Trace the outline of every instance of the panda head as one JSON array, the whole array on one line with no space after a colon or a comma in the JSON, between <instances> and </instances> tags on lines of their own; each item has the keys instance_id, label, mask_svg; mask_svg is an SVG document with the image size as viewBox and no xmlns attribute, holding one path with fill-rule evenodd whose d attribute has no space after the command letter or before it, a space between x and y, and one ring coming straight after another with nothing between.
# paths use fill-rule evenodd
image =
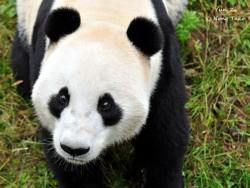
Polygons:
<instances>
[{"instance_id":1,"label":"panda head","mask_svg":"<svg viewBox=\"0 0 250 188\"><path fill-rule=\"evenodd\" d=\"M104 23L84 23L77 11L69 8L62 8L53 11L49 16L47 20L45 31L50 44L46 50L42 64L39 77L33 88L32 95L32 100L37 114L42 126L48 129L53 136L53 145L57 154L69 162L79 164L84 164L98 157L104 149L112 145L129 139L138 134L140 130L145 123L149 112L149 104L151 93L150 82L150 57L161 50L163 43L162 32L156 24L145 18L136 18L130 22L126 29L112 24Z\"/></svg>"}]
</instances>

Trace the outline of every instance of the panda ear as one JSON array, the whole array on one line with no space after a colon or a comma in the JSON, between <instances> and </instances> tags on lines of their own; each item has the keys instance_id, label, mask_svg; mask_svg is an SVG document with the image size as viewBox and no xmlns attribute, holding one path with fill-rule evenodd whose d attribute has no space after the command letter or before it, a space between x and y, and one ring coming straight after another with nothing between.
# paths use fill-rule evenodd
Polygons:
<instances>
[{"instance_id":1,"label":"panda ear","mask_svg":"<svg viewBox=\"0 0 250 188\"><path fill-rule=\"evenodd\" d=\"M149 57L153 55L162 49L164 40L162 31L161 30L155 23L146 18L140 17L133 19L129 26L127 31L127 35L130 41L142 52Z\"/></svg>"},{"instance_id":2,"label":"panda ear","mask_svg":"<svg viewBox=\"0 0 250 188\"><path fill-rule=\"evenodd\" d=\"M47 19L45 27L45 32L51 41L52 42L57 42L60 38L64 36L72 33L78 29L81 23L81 21L80 14L76 10L69 8L59 8L61 9L57 9L50 13L50 14Z\"/></svg>"}]
</instances>

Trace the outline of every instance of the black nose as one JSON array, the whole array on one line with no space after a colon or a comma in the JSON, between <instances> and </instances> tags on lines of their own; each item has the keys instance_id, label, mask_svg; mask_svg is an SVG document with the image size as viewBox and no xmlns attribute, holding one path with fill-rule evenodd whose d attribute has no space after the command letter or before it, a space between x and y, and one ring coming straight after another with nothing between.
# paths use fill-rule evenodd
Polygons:
<instances>
[{"instance_id":1,"label":"black nose","mask_svg":"<svg viewBox=\"0 0 250 188\"><path fill-rule=\"evenodd\" d=\"M83 155L89 152L90 148L89 147L87 148L72 148L66 145L62 144L60 144L61 148L67 153L73 156L78 156Z\"/></svg>"}]
</instances>

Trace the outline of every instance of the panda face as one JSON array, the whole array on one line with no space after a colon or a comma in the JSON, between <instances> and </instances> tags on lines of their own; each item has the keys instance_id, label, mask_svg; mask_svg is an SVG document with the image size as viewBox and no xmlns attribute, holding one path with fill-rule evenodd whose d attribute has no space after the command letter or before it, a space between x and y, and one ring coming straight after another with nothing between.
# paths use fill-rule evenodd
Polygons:
<instances>
[{"instance_id":1,"label":"panda face","mask_svg":"<svg viewBox=\"0 0 250 188\"><path fill-rule=\"evenodd\" d=\"M98 157L103 150L112 144L121 142L129 139L137 134L145 123L149 108L149 100L150 96L149 91L150 80L148 75L150 66L148 58L143 56L128 40L125 34L121 35L121 32L114 32L112 28L101 26L93 26L93 28L67 36L59 42L49 47L44 59L39 77L33 88L32 99L35 109L42 125L51 131L53 138L53 144L57 153L68 161L74 163L85 163ZM74 151L85 151L89 150L86 154L76 155ZM112 38L117 36L121 36L114 40ZM102 27L101 33L97 32Z\"/></svg>"},{"instance_id":2,"label":"panda face","mask_svg":"<svg viewBox=\"0 0 250 188\"><path fill-rule=\"evenodd\" d=\"M68 9L59 9L52 13L48 20L55 23L65 10L78 24L72 24L72 20L68 19L68 29L57 31L51 30L53 23L46 23L51 28L47 31L47 35L50 40L50 44L45 54L42 64L39 77L33 88L32 95L32 100L37 114L42 126L48 129L53 134L53 145L57 154L69 162L79 164L84 164L98 157L105 148L133 137L139 132L146 121L149 110L149 103L152 90L152 75L149 55L150 56L159 51L162 45L160 30L152 22L142 18L133 20L127 31L119 26L102 22L90 24L88 26L80 25L80 16L76 11ZM64 24L55 24L54 28L61 28ZM139 32L146 31L140 35Z\"/></svg>"}]
</instances>

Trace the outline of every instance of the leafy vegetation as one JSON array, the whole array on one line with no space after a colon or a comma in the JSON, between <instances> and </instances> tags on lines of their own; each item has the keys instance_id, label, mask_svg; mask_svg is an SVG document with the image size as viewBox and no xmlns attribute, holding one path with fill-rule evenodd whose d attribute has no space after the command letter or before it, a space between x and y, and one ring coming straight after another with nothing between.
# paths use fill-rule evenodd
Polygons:
<instances>
[{"instance_id":1,"label":"leafy vegetation","mask_svg":"<svg viewBox=\"0 0 250 188\"><path fill-rule=\"evenodd\" d=\"M179 38L186 75L189 99L187 107L191 124L191 138L183 172L185 177L186 187L225 188L250 188L250 52L250 17L249 13L250 5L248 0L224 0L217 1L199 0L189 0L189 11L185 12L182 20L176 29ZM15 0L0 0L0 187L12 188L21 187L38 188L55 187L56 183L51 173L47 168L36 134L38 125L31 106L30 101L26 101L17 94L15 89L16 85L9 67L9 55L15 27ZM108 174L113 176L107 180L110 187L116 188L125 187L126 182L121 172L110 167ZM121 158L114 152L115 158L119 159L115 166L121 166L121 170L127 166L129 156ZM231 19L231 16L243 18L236 20ZM228 18L228 20L217 20L221 17Z\"/></svg>"}]
</instances>

